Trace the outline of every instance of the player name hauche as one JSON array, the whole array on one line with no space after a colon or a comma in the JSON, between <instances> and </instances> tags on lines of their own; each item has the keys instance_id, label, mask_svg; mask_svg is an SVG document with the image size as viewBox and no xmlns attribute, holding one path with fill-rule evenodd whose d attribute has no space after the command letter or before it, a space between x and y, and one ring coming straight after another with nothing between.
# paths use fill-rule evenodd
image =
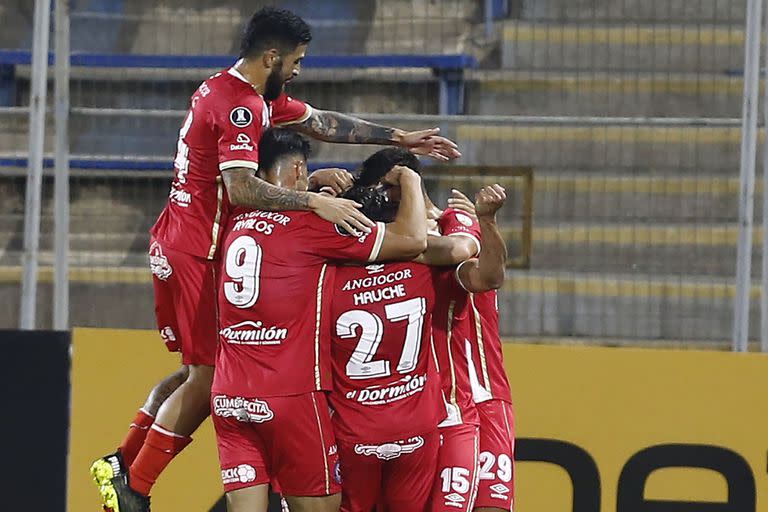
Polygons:
<instances>
[{"instance_id":1,"label":"player name hauche","mask_svg":"<svg viewBox=\"0 0 768 512\"><path fill-rule=\"evenodd\" d=\"M400 281L404 281L411 278L412 274L410 269L403 269L385 274L367 276L369 277L348 280L343 286L342 291L351 291L386 286L382 288L370 290L366 290L353 294L354 306L364 305L397 298L402 298L406 297L405 283L397 283ZM370 273L383 271L383 265L370 265L366 267Z\"/></svg>"}]
</instances>

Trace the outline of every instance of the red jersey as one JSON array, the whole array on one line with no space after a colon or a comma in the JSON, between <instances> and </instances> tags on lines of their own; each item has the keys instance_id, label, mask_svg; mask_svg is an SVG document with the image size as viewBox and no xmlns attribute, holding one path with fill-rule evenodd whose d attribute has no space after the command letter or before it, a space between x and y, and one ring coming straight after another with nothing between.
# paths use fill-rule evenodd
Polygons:
<instances>
[{"instance_id":1,"label":"red jersey","mask_svg":"<svg viewBox=\"0 0 768 512\"><path fill-rule=\"evenodd\" d=\"M470 374L470 364L472 352L470 331L469 296L454 277L451 287L438 298L433 317L433 334L444 399L448 417L440 426L449 426L465 423L478 423L478 415L474 404ZM445 209L437 223L443 236L467 236L475 242L479 251L480 228L472 217L454 209Z\"/></svg>"},{"instance_id":2,"label":"red jersey","mask_svg":"<svg viewBox=\"0 0 768 512\"><path fill-rule=\"evenodd\" d=\"M468 350L469 375L475 404L497 398L511 403L511 392L507 376L504 368L501 342L499 330L497 294L495 290L479 294L469 294L469 307ZM475 219L457 210L447 209L439 220L439 226L443 235L452 236L469 236L477 245L479 254L481 234L479 227Z\"/></svg>"},{"instance_id":3,"label":"red jersey","mask_svg":"<svg viewBox=\"0 0 768 512\"><path fill-rule=\"evenodd\" d=\"M220 175L220 171L239 167L258 169L258 145L263 133L272 124L288 124L305 120L311 113L311 107L284 94L269 106L240 73L232 68L216 74L202 83L191 98L191 106L180 129L176 155L174 162L175 175L171 186L168 203L151 230L152 235L165 246L199 257L210 259L217 258L222 235L222 227L226 225L230 205Z\"/></svg>"},{"instance_id":4,"label":"red jersey","mask_svg":"<svg viewBox=\"0 0 768 512\"><path fill-rule=\"evenodd\" d=\"M375 259L378 255L384 235L385 225L377 224L370 234L350 235L311 212L270 212L252 210L231 217L224 240L218 299L220 335L213 391L230 396L251 397L289 396L320 390L330 390L330 298L335 267L327 265L329 261L353 260L363 262Z\"/></svg>"},{"instance_id":5,"label":"red jersey","mask_svg":"<svg viewBox=\"0 0 768 512\"><path fill-rule=\"evenodd\" d=\"M512 403L511 391L503 360L502 344L499 332L498 299L497 294L495 290L477 294L470 294L469 314L470 318L470 337L472 352L470 373L474 402L478 403L494 399L498 399Z\"/></svg>"},{"instance_id":6,"label":"red jersey","mask_svg":"<svg viewBox=\"0 0 768 512\"><path fill-rule=\"evenodd\" d=\"M453 279L451 272L412 262L337 267L331 308L332 332L333 389L329 398L335 413L333 417L334 429L338 438L356 442L381 443L424 434L434 430L445 415L440 393L440 383L432 351L431 324L436 295L441 294L447 280Z\"/></svg>"}]
</instances>

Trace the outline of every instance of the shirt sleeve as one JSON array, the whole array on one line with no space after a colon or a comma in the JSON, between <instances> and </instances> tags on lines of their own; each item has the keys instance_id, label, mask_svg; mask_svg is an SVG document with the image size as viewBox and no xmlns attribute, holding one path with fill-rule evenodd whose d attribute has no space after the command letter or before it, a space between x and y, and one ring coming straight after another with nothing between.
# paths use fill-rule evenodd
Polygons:
<instances>
[{"instance_id":1,"label":"shirt sleeve","mask_svg":"<svg viewBox=\"0 0 768 512\"><path fill-rule=\"evenodd\" d=\"M349 233L338 226L324 220L313 214L307 220L302 235L305 242L304 246L315 254L331 260L364 262L373 261L379 256L386 228L385 223L377 222L370 234L357 232Z\"/></svg>"},{"instance_id":2,"label":"shirt sleeve","mask_svg":"<svg viewBox=\"0 0 768 512\"><path fill-rule=\"evenodd\" d=\"M481 232L478 222L473 217L454 209L450 208L445 210L443 214L438 221L438 225L443 236L464 236L469 238L474 242L476 249L475 256L479 255L481 248Z\"/></svg>"},{"instance_id":3,"label":"shirt sleeve","mask_svg":"<svg viewBox=\"0 0 768 512\"><path fill-rule=\"evenodd\" d=\"M258 144L265 130L269 125L269 119L266 104L257 96L242 98L236 101L222 102L219 109L212 113L218 136L218 154L219 170L224 170L240 167L258 170Z\"/></svg>"},{"instance_id":4,"label":"shirt sleeve","mask_svg":"<svg viewBox=\"0 0 768 512\"><path fill-rule=\"evenodd\" d=\"M300 123L308 119L312 113L312 107L308 104L303 102L284 93L282 93L276 100L271 103L271 118L274 126L282 126L291 124Z\"/></svg>"}]
</instances>

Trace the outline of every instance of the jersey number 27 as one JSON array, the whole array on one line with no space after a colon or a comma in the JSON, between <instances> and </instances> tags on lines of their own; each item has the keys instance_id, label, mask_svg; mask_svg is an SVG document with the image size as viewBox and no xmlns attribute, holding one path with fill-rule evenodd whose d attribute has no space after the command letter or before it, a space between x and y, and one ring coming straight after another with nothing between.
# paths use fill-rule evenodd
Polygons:
<instances>
[{"instance_id":1,"label":"jersey number 27","mask_svg":"<svg viewBox=\"0 0 768 512\"><path fill-rule=\"evenodd\" d=\"M360 331L360 338L346 366L346 375L352 379L362 379L391 376L390 362L386 360L373 360L383 338L384 330L382 319L376 314L362 310L351 310L341 314L336 323L336 334L343 339L355 338L358 327ZM392 322L407 321L407 327L403 350L396 369L401 374L411 373L416 367L421 344L426 304L425 298L415 298L384 306L386 319Z\"/></svg>"}]
</instances>

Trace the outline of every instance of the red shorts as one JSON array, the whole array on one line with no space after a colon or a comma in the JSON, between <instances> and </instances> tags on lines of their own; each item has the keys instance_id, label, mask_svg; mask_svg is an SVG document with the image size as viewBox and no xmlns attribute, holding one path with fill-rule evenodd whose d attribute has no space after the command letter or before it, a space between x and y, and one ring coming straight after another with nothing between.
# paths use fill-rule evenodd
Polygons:
<instances>
[{"instance_id":1,"label":"red shorts","mask_svg":"<svg viewBox=\"0 0 768 512\"><path fill-rule=\"evenodd\" d=\"M212 393L211 413L216 435L224 488L227 492L277 481L283 496L324 496L341 492L341 480L338 454L325 392L313 392L294 396L243 399Z\"/></svg>"},{"instance_id":2,"label":"red shorts","mask_svg":"<svg viewBox=\"0 0 768 512\"><path fill-rule=\"evenodd\" d=\"M376 506L377 512L385 510L394 512L426 510L436 473L439 445L439 434L437 429L430 433L393 442L370 444L339 440L339 450L343 480L341 512L370 512Z\"/></svg>"},{"instance_id":3,"label":"red shorts","mask_svg":"<svg viewBox=\"0 0 768 512\"><path fill-rule=\"evenodd\" d=\"M433 485L430 511L435 512L469 512L473 511L478 484L479 430L478 426L470 424L461 424L453 426L440 428L441 438L441 445L439 450L437 476Z\"/></svg>"},{"instance_id":4,"label":"red shorts","mask_svg":"<svg viewBox=\"0 0 768 512\"><path fill-rule=\"evenodd\" d=\"M218 262L197 257L162 246L152 237L149 250L150 266L152 271L155 300L155 312L158 329L169 351L176 352L181 351L183 364L190 364L214 366L218 337L217 300L217 282Z\"/></svg>"},{"instance_id":5,"label":"red shorts","mask_svg":"<svg viewBox=\"0 0 768 512\"><path fill-rule=\"evenodd\" d=\"M476 404L480 419L480 478L477 498L475 503L475 507L490 507L513 511L514 497L514 423L513 408L511 404L502 400L495 399Z\"/></svg>"}]
</instances>

